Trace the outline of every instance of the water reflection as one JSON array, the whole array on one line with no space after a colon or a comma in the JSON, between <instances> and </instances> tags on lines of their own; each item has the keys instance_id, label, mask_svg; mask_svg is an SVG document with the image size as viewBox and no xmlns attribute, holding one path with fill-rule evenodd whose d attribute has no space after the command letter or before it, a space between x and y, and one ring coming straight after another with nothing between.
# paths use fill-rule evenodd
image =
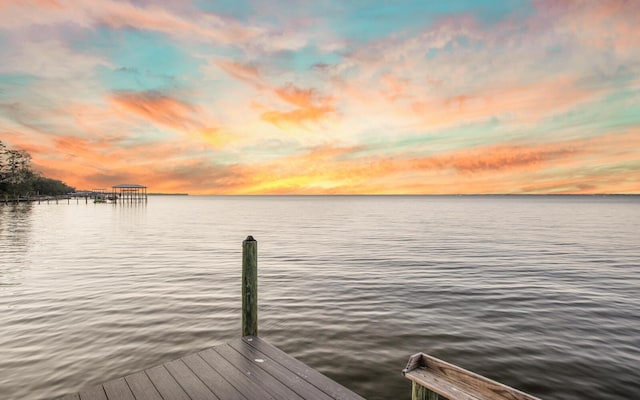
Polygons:
<instances>
[{"instance_id":1,"label":"water reflection","mask_svg":"<svg viewBox=\"0 0 640 400\"><path fill-rule=\"evenodd\" d=\"M30 246L33 204L28 202L18 203L0 204L0 288L8 286L14 286L19 284L21 271L27 266L27 253Z\"/></svg>"},{"instance_id":2,"label":"water reflection","mask_svg":"<svg viewBox=\"0 0 640 400\"><path fill-rule=\"evenodd\" d=\"M146 217L148 205L147 202L118 202L113 204L114 212L117 216L120 221L128 223L132 225L136 225L142 222Z\"/></svg>"}]
</instances>

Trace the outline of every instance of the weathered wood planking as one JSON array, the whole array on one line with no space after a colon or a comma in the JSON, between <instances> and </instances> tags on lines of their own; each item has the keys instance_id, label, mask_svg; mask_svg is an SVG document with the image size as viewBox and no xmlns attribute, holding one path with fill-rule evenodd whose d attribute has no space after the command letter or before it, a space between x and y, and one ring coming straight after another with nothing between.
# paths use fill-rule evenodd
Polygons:
<instances>
[{"instance_id":1,"label":"weathered wood planking","mask_svg":"<svg viewBox=\"0 0 640 400\"><path fill-rule=\"evenodd\" d=\"M278 362L296 375L320 389L332 398L340 400L364 399L331 379L277 348L271 345L259 337L244 337L242 340L264 354L269 358Z\"/></svg>"},{"instance_id":2,"label":"weathered wood planking","mask_svg":"<svg viewBox=\"0 0 640 400\"><path fill-rule=\"evenodd\" d=\"M257 337L245 337L220 346L207 349L164 364L95 386L61 398L65 400L89 400L93 399L110 400L172 400L176 399L193 400L251 400L255 399L294 400L364 400L363 398Z\"/></svg>"},{"instance_id":3,"label":"weathered wood planking","mask_svg":"<svg viewBox=\"0 0 640 400\"><path fill-rule=\"evenodd\" d=\"M487 378L423 353L419 353L412 356L402 373L413 382L413 399L419 399L477 400L541 400L535 397ZM434 396L427 391L432 391L439 396ZM420 387L428 389L424 391Z\"/></svg>"}]
</instances>

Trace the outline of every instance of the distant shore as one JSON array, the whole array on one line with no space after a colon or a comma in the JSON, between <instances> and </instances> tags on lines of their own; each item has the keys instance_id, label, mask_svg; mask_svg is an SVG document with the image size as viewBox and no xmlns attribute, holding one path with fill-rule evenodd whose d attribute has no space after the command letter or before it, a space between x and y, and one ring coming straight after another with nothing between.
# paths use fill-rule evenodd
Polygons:
<instances>
[{"instance_id":1,"label":"distant shore","mask_svg":"<svg viewBox=\"0 0 640 400\"><path fill-rule=\"evenodd\" d=\"M190 194L186 193L148 193L149 196L187 196Z\"/></svg>"}]
</instances>

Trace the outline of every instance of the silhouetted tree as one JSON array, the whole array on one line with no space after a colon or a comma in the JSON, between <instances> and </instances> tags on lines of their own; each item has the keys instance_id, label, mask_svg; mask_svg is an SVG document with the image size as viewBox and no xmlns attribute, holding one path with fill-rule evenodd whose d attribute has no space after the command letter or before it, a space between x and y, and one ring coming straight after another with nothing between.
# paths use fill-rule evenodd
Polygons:
<instances>
[{"instance_id":1,"label":"silhouetted tree","mask_svg":"<svg viewBox=\"0 0 640 400\"><path fill-rule=\"evenodd\" d=\"M59 195L75 191L75 188L69 186L61 181L43 177L32 170L31 163L31 157L26 151L10 149L0 140L0 194L21 195L29 193L38 193L46 195Z\"/></svg>"}]
</instances>

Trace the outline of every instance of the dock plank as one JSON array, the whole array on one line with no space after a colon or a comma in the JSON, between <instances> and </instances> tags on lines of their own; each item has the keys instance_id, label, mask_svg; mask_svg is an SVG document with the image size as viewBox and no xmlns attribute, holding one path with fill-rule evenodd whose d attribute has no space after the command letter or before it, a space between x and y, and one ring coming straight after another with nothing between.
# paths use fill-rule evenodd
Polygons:
<instances>
[{"instance_id":1,"label":"dock plank","mask_svg":"<svg viewBox=\"0 0 640 400\"><path fill-rule=\"evenodd\" d=\"M58 398L57 400L79 400L79 394L77 393L71 393L73 394L68 394Z\"/></svg>"},{"instance_id":2,"label":"dock plank","mask_svg":"<svg viewBox=\"0 0 640 400\"><path fill-rule=\"evenodd\" d=\"M185 363L218 398L226 400L245 400L248 399L237 390L221 375L208 364L197 354L193 354L182 359Z\"/></svg>"},{"instance_id":3,"label":"dock plank","mask_svg":"<svg viewBox=\"0 0 640 400\"><path fill-rule=\"evenodd\" d=\"M106 394L102 385L98 385L79 392L80 400L107 400Z\"/></svg>"},{"instance_id":4,"label":"dock plank","mask_svg":"<svg viewBox=\"0 0 640 400\"><path fill-rule=\"evenodd\" d=\"M147 375L144 371L140 371L124 378L132 392L136 400L163 400L161 396Z\"/></svg>"},{"instance_id":5,"label":"dock plank","mask_svg":"<svg viewBox=\"0 0 640 400\"><path fill-rule=\"evenodd\" d=\"M220 400L187 366L182 360L174 360L164 365L167 369L191 399L206 400Z\"/></svg>"},{"instance_id":6,"label":"dock plank","mask_svg":"<svg viewBox=\"0 0 640 400\"><path fill-rule=\"evenodd\" d=\"M363 398L257 337L245 337L226 344L206 349L154 367L83 390L78 393L66 396L63 400L364 400Z\"/></svg>"},{"instance_id":7,"label":"dock plank","mask_svg":"<svg viewBox=\"0 0 640 400\"><path fill-rule=\"evenodd\" d=\"M280 364L265 354L260 352L241 339L237 339L229 343L229 345L251 362L256 362L257 366L281 382L304 399L332 400L334 399L305 380Z\"/></svg>"},{"instance_id":8,"label":"dock plank","mask_svg":"<svg viewBox=\"0 0 640 400\"><path fill-rule=\"evenodd\" d=\"M334 399L341 400L365 400L365 399L343 386L291 356L262 339L258 337L244 337L242 340L287 368L297 375L304 379L315 386Z\"/></svg>"},{"instance_id":9,"label":"dock plank","mask_svg":"<svg viewBox=\"0 0 640 400\"><path fill-rule=\"evenodd\" d=\"M189 396L184 391L167 370L163 364L145 371L157 390L165 400L191 400Z\"/></svg>"},{"instance_id":10,"label":"dock plank","mask_svg":"<svg viewBox=\"0 0 640 400\"><path fill-rule=\"evenodd\" d=\"M108 399L113 400L136 400L124 378L120 378L115 380L107 382L103 384L104 390Z\"/></svg>"},{"instance_id":11,"label":"dock plank","mask_svg":"<svg viewBox=\"0 0 640 400\"><path fill-rule=\"evenodd\" d=\"M239 391L248 399L268 399L277 400L273 397L266 390L252 379L248 379L246 375L236 368L219 354L212 349L208 349L198 354L209 364L209 365L219 372Z\"/></svg>"},{"instance_id":12,"label":"dock plank","mask_svg":"<svg viewBox=\"0 0 640 400\"><path fill-rule=\"evenodd\" d=\"M232 364L236 368L244 372L246 376L257 382L277 399L281 399L302 400L303 398L271 375L263 370L258 366L258 362L248 360L229 345L223 345L215 348L214 350Z\"/></svg>"}]
</instances>

